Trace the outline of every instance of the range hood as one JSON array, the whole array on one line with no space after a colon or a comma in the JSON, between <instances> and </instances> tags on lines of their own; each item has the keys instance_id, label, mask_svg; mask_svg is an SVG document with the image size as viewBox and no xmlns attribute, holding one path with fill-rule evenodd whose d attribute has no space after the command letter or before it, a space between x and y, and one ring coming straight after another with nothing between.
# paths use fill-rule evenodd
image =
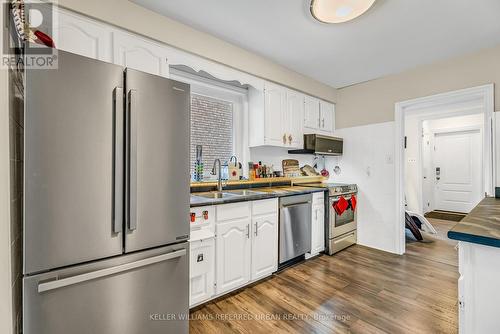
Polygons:
<instances>
[{"instance_id":1,"label":"range hood","mask_svg":"<svg viewBox=\"0 0 500 334\"><path fill-rule=\"evenodd\" d=\"M290 154L313 154L318 155L341 156L343 153L343 139L341 138L327 136L316 134L305 134L304 137L304 149L292 150L287 151Z\"/></svg>"}]
</instances>

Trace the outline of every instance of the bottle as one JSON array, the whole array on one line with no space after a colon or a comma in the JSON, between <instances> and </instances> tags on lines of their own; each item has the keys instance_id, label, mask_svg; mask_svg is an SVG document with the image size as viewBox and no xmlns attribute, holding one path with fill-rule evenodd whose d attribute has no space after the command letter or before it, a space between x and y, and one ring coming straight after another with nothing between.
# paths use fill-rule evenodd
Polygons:
<instances>
[{"instance_id":1,"label":"bottle","mask_svg":"<svg viewBox=\"0 0 500 334\"><path fill-rule=\"evenodd\" d=\"M249 162L248 164L249 170L249 180L251 181L255 180L256 176L253 162Z\"/></svg>"}]
</instances>

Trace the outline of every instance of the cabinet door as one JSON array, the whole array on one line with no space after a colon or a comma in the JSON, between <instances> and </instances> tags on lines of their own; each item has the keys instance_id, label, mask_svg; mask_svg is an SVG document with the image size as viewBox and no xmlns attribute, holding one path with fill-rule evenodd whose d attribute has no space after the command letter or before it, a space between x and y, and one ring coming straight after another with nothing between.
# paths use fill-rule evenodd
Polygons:
<instances>
[{"instance_id":1,"label":"cabinet door","mask_svg":"<svg viewBox=\"0 0 500 334\"><path fill-rule=\"evenodd\" d=\"M276 85L266 84L264 93L265 101L265 145L286 146L287 138L285 128L285 109L286 93L284 88Z\"/></svg>"},{"instance_id":2,"label":"cabinet door","mask_svg":"<svg viewBox=\"0 0 500 334\"><path fill-rule=\"evenodd\" d=\"M215 241L212 237L204 240L194 241L190 243L190 293L190 306L200 303L211 298L214 293L215 249Z\"/></svg>"},{"instance_id":3,"label":"cabinet door","mask_svg":"<svg viewBox=\"0 0 500 334\"><path fill-rule=\"evenodd\" d=\"M250 280L250 269L251 245L250 241L251 233L251 218L240 219L217 224L216 229L216 283L216 293L220 294L235 288L242 286Z\"/></svg>"},{"instance_id":4,"label":"cabinet door","mask_svg":"<svg viewBox=\"0 0 500 334\"><path fill-rule=\"evenodd\" d=\"M305 100L305 106L304 115L305 113L304 122L304 127L311 129L319 129L321 125L320 122L320 101L317 99L306 95Z\"/></svg>"},{"instance_id":5,"label":"cabinet door","mask_svg":"<svg viewBox=\"0 0 500 334\"><path fill-rule=\"evenodd\" d=\"M168 77L169 75L169 70L167 60L167 53L166 48L160 45L133 35L121 32L113 32L113 61L114 63L122 66L131 68L148 73Z\"/></svg>"},{"instance_id":6,"label":"cabinet door","mask_svg":"<svg viewBox=\"0 0 500 334\"><path fill-rule=\"evenodd\" d=\"M277 270L278 258L278 218L277 214L270 214L252 218L252 264L251 279L254 280L268 276Z\"/></svg>"},{"instance_id":7,"label":"cabinet door","mask_svg":"<svg viewBox=\"0 0 500 334\"><path fill-rule=\"evenodd\" d=\"M313 215L312 219L313 223L312 244L312 249L311 254L317 254L324 250L325 238L324 234L325 234L324 218L325 210L323 205L313 206Z\"/></svg>"},{"instance_id":8,"label":"cabinet door","mask_svg":"<svg viewBox=\"0 0 500 334\"><path fill-rule=\"evenodd\" d=\"M334 128L334 105L330 103L322 101L320 103L321 129L321 130L327 132L333 132Z\"/></svg>"},{"instance_id":9,"label":"cabinet door","mask_svg":"<svg viewBox=\"0 0 500 334\"><path fill-rule=\"evenodd\" d=\"M286 115L287 133L287 143L289 147L296 148L303 148L303 130L304 108L304 95L297 92L292 91L288 91L287 96L287 111Z\"/></svg>"},{"instance_id":10,"label":"cabinet door","mask_svg":"<svg viewBox=\"0 0 500 334\"><path fill-rule=\"evenodd\" d=\"M112 61L112 45L111 30L103 24L98 23L89 19L76 15L61 9L57 9L58 19L54 21L54 27L53 36L55 44L58 49L95 59L110 62Z\"/></svg>"}]
</instances>

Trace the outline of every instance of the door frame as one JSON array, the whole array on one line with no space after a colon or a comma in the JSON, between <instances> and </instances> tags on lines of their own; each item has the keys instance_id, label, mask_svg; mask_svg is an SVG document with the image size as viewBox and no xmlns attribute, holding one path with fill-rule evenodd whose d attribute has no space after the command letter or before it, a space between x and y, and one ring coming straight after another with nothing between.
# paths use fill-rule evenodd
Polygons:
<instances>
[{"instance_id":1,"label":"door frame","mask_svg":"<svg viewBox=\"0 0 500 334\"><path fill-rule=\"evenodd\" d=\"M435 145L436 141L436 135L448 134L471 133L479 132L481 142L480 143L482 151L483 151L484 147L484 134L483 125L478 126L470 126L451 128L443 128L435 129L430 132L432 139L432 144ZM480 162L481 179L480 190L481 193L485 193L485 165L483 157L483 152L481 151ZM436 165L434 153L431 157L432 170L435 170ZM436 189L434 184L433 190L434 194L433 195L434 199L433 208L434 210L436 206ZM422 192L421 200L423 201L423 192ZM422 166L422 164L419 165Z\"/></svg>"},{"instance_id":2,"label":"door frame","mask_svg":"<svg viewBox=\"0 0 500 334\"><path fill-rule=\"evenodd\" d=\"M443 118L451 116L457 116L464 112L463 108L452 110L443 108L447 106L457 105L461 103L472 103L476 102L484 115L483 148L483 158L486 162L484 165L485 169L484 176L484 188L488 195L494 194L495 173L495 169L493 133L494 93L494 84L488 84L434 95L398 102L395 105L395 191L396 209L395 216L396 252L404 255L406 246L405 235L405 207L404 203L405 196L404 192L405 188L405 165L404 160L405 116L421 113L425 109L428 115L436 117Z\"/></svg>"}]
</instances>

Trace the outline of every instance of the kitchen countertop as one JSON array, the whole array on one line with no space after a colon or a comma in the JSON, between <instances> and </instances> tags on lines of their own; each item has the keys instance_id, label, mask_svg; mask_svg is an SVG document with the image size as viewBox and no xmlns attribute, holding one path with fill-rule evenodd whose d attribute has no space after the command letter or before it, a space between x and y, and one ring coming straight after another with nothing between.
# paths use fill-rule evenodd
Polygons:
<instances>
[{"instance_id":1,"label":"kitchen countertop","mask_svg":"<svg viewBox=\"0 0 500 334\"><path fill-rule=\"evenodd\" d=\"M258 192L245 195L241 195L222 198L208 198L196 196L196 193L192 193L191 196L190 206L195 207L231 203L264 199L311 193L318 192L323 192L327 189L321 188L298 186L287 186L283 187L274 187L256 188L246 189L246 190ZM231 192L231 190L223 190L223 192Z\"/></svg>"},{"instance_id":2,"label":"kitchen countertop","mask_svg":"<svg viewBox=\"0 0 500 334\"><path fill-rule=\"evenodd\" d=\"M460 222L455 225L448 233L448 238L456 240L479 244L496 247L500 247L500 199L491 197L489 197L484 199Z\"/></svg>"}]
</instances>

